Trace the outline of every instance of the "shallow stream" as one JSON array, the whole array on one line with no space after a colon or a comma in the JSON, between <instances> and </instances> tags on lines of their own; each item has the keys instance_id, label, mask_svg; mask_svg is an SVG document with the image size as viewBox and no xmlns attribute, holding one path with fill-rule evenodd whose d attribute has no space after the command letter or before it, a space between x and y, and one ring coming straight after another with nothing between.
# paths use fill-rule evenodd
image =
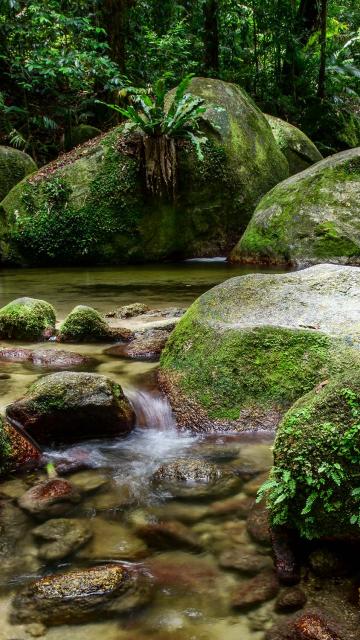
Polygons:
<instances>
[{"instance_id":1,"label":"shallow stream","mask_svg":"<svg viewBox=\"0 0 360 640\"><path fill-rule=\"evenodd\" d=\"M249 554L265 566L270 562L270 549L268 543L250 535L245 519L253 506L257 488L263 481L271 464L271 437L264 433L251 434L199 435L178 431L168 403L156 387L156 365L103 356L105 345L60 345L73 351L93 355L96 360L93 371L107 375L121 384L134 406L137 417L137 427L128 438L85 442L71 447L46 451L48 462L62 465L67 479L75 483L82 492L82 501L66 515L85 523L93 537L72 555L55 563L42 560L41 541L31 533L40 523L21 512L15 501L33 484L46 477L44 470L10 478L0 484L2 503L0 555L1 567L0 596L0 640L23 640L42 634L47 640L153 640L261 640L275 618L274 600L247 611L238 611L231 606L234 591L251 580L250 574L224 566L224 553L243 556ZM4 270L0 277L0 306L23 295L46 299L54 305L60 319L77 304L88 304L103 312L128 303L143 302L155 308L188 306L199 294L223 280L250 271L218 261L205 261L174 265L90 269ZM141 566L152 582L152 596L146 607L112 620L101 619L94 623L48 628L8 624L8 612L11 599L29 580L54 572L106 561L124 561ZM217 464L220 470L232 472L238 480L230 489L214 487L200 493L196 485L181 495L152 482L152 475L159 466L171 460L194 458ZM0 363L0 373L10 374L9 378L0 380L0 409L22 395L30 383L46 371L22 364ZM138 534L145 523L180 522L198 541L198 550L192 551L180 532L177 543L153 545ZM80 460L84 469L71 472L72 465L78 465Z\"/></svg>"}]
</instances>

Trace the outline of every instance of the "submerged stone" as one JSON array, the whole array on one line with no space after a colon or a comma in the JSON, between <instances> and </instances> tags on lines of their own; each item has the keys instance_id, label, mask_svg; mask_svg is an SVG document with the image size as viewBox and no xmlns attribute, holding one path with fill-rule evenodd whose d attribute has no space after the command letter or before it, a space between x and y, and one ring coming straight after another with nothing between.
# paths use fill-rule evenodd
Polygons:
<instances>
[{"instance_id":1,"label":"submerged stone","mask_svg":"<svg viewBox=\"0 0 360 640\"><path fill-rule=\"evenodd\" d=\"M124 319L136 317L142 315L151 311L151 308L147 305L143 303L132 303L134 304L125 305L118 308L113 311L106 314L106 317L114 317L120 319Z\"/></svg>"},{"instance_id":2,"label":"submerged stone","mask_svg":"<svg viewBox=\"0 0 360 640\"><path fill-rule=\"evenodd\" d=\"M265 571L246 581L234 590L231 600L231 606L236 609L241 610L246 610L259 605L274 598L277 594L279 590L279 585L275 574L271 571Z\"/></svg>"},{"instance_id":3,"label":"submerged stone","mask_svg":"<svg viewBox=\"0 0 360 640\"><path fill-rule=\"evenodd\" d=\"M164 330L146 330L142 333L136 334L134 339L127 344L116 345L105 350L106 355L118 357L123 357L141 361L155 361L159 360L161 353L165 346L169 338L169 332Z\"/></svg>"},{"instance_id":4,"label":"submerged stone","mask_svg":"<svg viewBox=\"0 0 360 640\"><path fill-rule=\"evenodd\" d=\"M181 548L200 551L204 548L201 542L197 535L190 528L179 522L173 521L168 522L149 523L137 528L138 535L146 541L149 547L160 549L172 549Z\"/></svg>"},{"instance_id":5,"label":"submerged stone","mask_svg":"<svg viewBox=\"0 0 360 640\"><path fill-rule=\"evenodd\" d=\"M298 587L291 587L281 591L277 599L275 604L275 608L278 612L285 613L293 612L303 608L305 606L307 599L306 595L302 589Z\"/></svg>"},{"instance_id":6,"label":"submerged stone","mask_svg":"<svg viewBox=\"0 0 360 640\"><path fill-rule=\"evenodd\" d=\"M232 262L240 262L303 265L327 262L360 265L360 146L329 157L304 171L282 182L264 196L260 202L245 232L232 252L230 257Z\"/></svg>"},{"instance_id":7,"label":"submerged stone","mask_svg":"<svg viewBox=\"0 0 360 640\"><path fill-rule=\"evenodd\" d=\"M8 406L6 411L9 421L19 425L41 444L73 442L89 438L125 435L132 430L135 420L135 414L130 404L119 385L102 375L86 373L65 371L45 376L33 384L26 395L21 399Z\"/></svg>"},{"instance_id":8,"label":"submerged stone","mask_svg":"<svg viewBox=\"0 0 360 640\"><path fill-rule=\"evenodd\" d=\"M265 569L270 569L272 566L272 561L270 557L245 550L241 544L239 546L232 549L228 549L221 553L219 560L219 565L223 568L236 570L245 575L254 575L259 573Z\"/></svg>"},{"instance_id":9,"label":"submerged stone","mask_svg":"<svg viewBox=\"0 0 360 640\"><path fill-rule=\"evenodd\" d=\"M45 301L27 297L23 297L15 300L0 309L0 339L22 340L31 341L45 339L49 338L55 331L55 327L56 317L54 307Z\"/></svg>"},{"instance_id":10,"label":"submerged stone","mask_svg":"<svg viewBox=\"0 0 360 640\"><path fill-rule=\"evenodd\" d=\"M34 529L32 533L35 537L42 541L39 551L39 557L47 561L55 561L63 559L75 552L86 544L92 538L92 533L87 522L81 520L66 518L50 519Z\"/></svg>"},{"instance_id":11,"label":"submerged stone","mask_svg":"<svg viewBox=\"0 0 360 640\"><path fill-rule=\"evenodd\" d=\"M149 595L149 588L148 583L132 566L118 564L107 564L56 574L51 574L34 582L27 586L15 596L12 603L11 620L13 624L39 622L51 626L66 624L78 624L107 617L112 617L129 612L147 602Z\"/></svg>"},{"instance_id":12,"label":"submerged stone","mask_svg":"<svg viewBox=\"0 0 360 640\"><path fill-rule=\"evenodd\" d=\"M230 472L225 472L214 464L202 459L179 459L164 464L160 466L153 476L153 480L163 488L171 492L172 495L183 499L204 498L216 496L219 497L235 491L239 486L239 480L235 475Z\"/></svg>"},{"instance_id":13,"label":"submerged stone","mask_svg":"<svg viewBox=\"0 0 360 640\"><path fill-rule=\"evenodd\" d=\"M283 274L252 274L230 279L208 291L195 301L172 333L161 357L160 383L168 395L180 426L201 431L215 428L260 429L274 429L282 416L293 402L315 386L352 365L356 368L359 362L359 351L350 347L360 344L360 271L356 268L331 265L319 265L302 271Z\"/></svg>"}]
</instances>

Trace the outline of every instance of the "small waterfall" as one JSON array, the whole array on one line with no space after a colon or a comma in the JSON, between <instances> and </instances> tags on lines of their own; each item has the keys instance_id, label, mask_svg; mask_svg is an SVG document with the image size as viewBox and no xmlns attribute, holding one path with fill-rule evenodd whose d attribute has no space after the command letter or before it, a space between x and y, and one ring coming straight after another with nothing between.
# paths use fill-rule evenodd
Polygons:
<instances>
[{"instance_id":1,"label":"small waterfall","mask_svg":"<svg viewBox=\"0 0 360 640\"><path fill-rule=\"evenodd\" d=\"M141 391L137 390L131 390L126 393L131 401L135 411L137 420L137 426L144 428L148 428L160 431L173 431L176 427L176 422L168 399L163 395L158 392Z\"/></svg>"}]
</instances>

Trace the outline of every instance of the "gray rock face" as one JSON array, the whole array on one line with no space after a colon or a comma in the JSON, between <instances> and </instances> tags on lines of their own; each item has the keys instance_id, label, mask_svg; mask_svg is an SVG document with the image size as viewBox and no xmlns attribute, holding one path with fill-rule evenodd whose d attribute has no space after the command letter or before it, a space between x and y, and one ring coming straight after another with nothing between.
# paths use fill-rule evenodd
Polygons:
<instances>
[{"instance_id":1,"label":"gray rock face","mask_svg":"<svg viewBox=\"0 0 360 640\"><path fill-rule=\"evenodd\" d=\"M9 421L29 432L36 441L42 444L48 444L52 442L75 442L85 438L127 434L134 426L135 414L120 386L104 376L95 374L76 372L60 372L43 377L32 386L24 398L15 402L7 407L7 414Z\"/></svg>"},{"instance_id":2,"label":"gray rock face","mask_svg":"<svg viewBox=\"0 0 360 640\"><path fill-rule=\"evenodd\" d=\"M360 343L360 272L357 268L325 264L321 264L304 270L282 274L251 274L230 279L207 292L198 299L196 321L214 329L245 329L262 326L270 326L294 329L305 329L321 331L332 336L340 336L348 342Z\"/></svg>"},{"instance_id":3,"label":"gray rock face","mask_svg":"<svg viewBox=\"0 0 360 640\"><path fill-rule=\"evenodd\" d=\"M360 146L329 157L304 171L280 183L262 198L245 232L231 253L231 261L236 262L305 265L326 262L360 265Z\"/></svg>"},{"instance_id":4,"label":"gray rock face","mask_svg":"<svg viewBox=\"0 0 360 640\"><path fill-rule=\"evenodd\" d=\"M141 578L134 568L117 563L96 566L64 573L50 575L40 579L31 584L15 596L12 604L11 621L16 624L21 623L44 623L49 626L65 624L76 624L104 617L116 616L129 611L147 602L149 592L148 585L145 580Z\"/></svg>"}]
</instances>

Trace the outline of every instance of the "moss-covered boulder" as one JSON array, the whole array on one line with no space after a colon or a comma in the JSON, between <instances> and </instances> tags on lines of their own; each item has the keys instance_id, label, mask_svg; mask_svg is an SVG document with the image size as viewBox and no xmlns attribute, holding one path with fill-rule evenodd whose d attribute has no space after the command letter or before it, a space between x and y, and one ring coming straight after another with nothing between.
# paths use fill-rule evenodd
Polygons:
<instances>
[{"instance_id":1,"label":"moss-covered boulder","mask_svg":"<svg viewBox=\"0 0 360 640\"><path fill-rule=\"evenodd\" d=\"M320 382L341 371L351 363L356 367L360 362L360 351L352 346L360 344L360 272L356 268L322 265L297 272L285 274L254 274L230 279L201 296L190 308L172 333L161 357L160 382L167 392L180 424L200 430L216 425L222 428L229 426L240 429L274 428L285 411L296 400Z\"/></svg>"},{"instance_id":2,"label":"moss-covered boulder","mask_svg":"<svg viewBox=\"0 0 360 640\"><path fill-rule=\"evenodd\" d=\"M58 339L62 342L83 342L100 341L108 340L112 336L112 332L109 326L100 314L96 310L91 307L79 305L72 310L61 325Z\"/></svg>"},{"instance_id":3,"label":"moss-covered boulder","mask_svg":"<svg viewBox=\"0 0 360 640\"><path fill-rule=\"evenodd\" d=\"M38 444L44 444L73 442L96 437L120 436L129 433L134 426L135 416L133 409L120 386L108 378L102 375L78 372L60 372L43 377L32 385L25 396L7 407L6 412L9 422L29 433Z\"/></svg>"},{"instance_id":4,"label":"moss-covered boulder","mask_svg":"<svg viewBox=\"0 0 360 640\"><path fill-rule=\"evenodd\" d=\"M359 416L360 412L360 378L359 367L353 367L343 374L335 377L316 388L297 401L284 417L278 428L274 451L274 465L269 482L264 485L264 491L268 486L268 499L273 525L285 525L299 530L302 535L309 538L330 537L341 535L355 535L360 538L360 450L359 446L360 436Z\"/></svg>"},{"instance_id":5,"label":"moss-covered boulder","mask_svg":"<svg viewBox=\"0 0 360 640\"><path fill-rule=\"evenodd\" d=\"M293 175L302 171L317 162L323 159L323 157L317 148L309 138L300 129L281 119L270 115L264 114L271 128L276 141L280 149L287 159L289 166L289 174Z\"/></svg>"},{"instance_id":6,"label":"moss-covered boulder","mask_svg":"<svg viewBox=\"0 0 360 640\"><path fill-rule=\"evenodd\" d=\"M94 126L83 123L76 126L70 130L65 133L64 140L64 147L66 151L68 151L73 148L90 140L102 134L101 130Z\"/></svg>"},{"instance_id":7,"label":"moss-covered boulder","mask_svg":"<svg viewBox=\"0 0 360 640\"><path fill-rule=\"evenodd\" d=\"M8 468L12 450L9 435L6 431L1 416L0 418L0 475L4 473Z\"/></svg>"},{"instance_id":8,"label":"moss-covered boulder","mask_svg":"<svg viewBox=\"0 0 360 640\"><path fill-rule=\"evenodd\" d=\"M301 265L328 262L344 264L360 264L360 147L329 157L304 171L282 182L264 196L257 208L245 232L231 254L230 259L234 262L240 262Z\"/></svg>"},{"instance_id":9,"label":"moss-covered boulder","mask_svg":"<svg viewBox=\"0 0 360 640\"><path fill-rule=\"evenodd\" d=\"M51 263L120 263L223 254L233 246L249 220L256 204L267 191L288 175L288 163L276 143L266 119L246 93L237 86L217 80L193 78L189 91L204 98L209 107L204 116L203 129L209 140L203 147L204 161L200 163L190 142L179 141L177 153L178 178L176 199L155 199L146 191L142 160L142 149L136 134L127 134L119 127L73 150L16 187L1 204L2 215L8 230L8 246L7 257L9 261L32 264Z\"/></svg>"},{"instance_id":10,"label":"moss-covered boulder","mask_svg":"<svg viewBox=\"0 0 360 640\"><path fill-rule=\"evenodd\" d=\"M15 300L0 309L0 339L24 340L28 341L39 340L50 337L54 333L56 318L54 307L45 301L27 297L23 297Z\"/></svg>"},{"instance_id":11,"label":"moss-covered boulder","mask_svg":"<svg viewBox=\"0 0 360 640\"><path fill-rule=\"evenodd\" d=\"M30 174L35 172L37 168L36 164L30 156L24 152L10 147L0 145L0 202L4 199L11 189L25 177Z\"/></svg>"}]
</instances>

